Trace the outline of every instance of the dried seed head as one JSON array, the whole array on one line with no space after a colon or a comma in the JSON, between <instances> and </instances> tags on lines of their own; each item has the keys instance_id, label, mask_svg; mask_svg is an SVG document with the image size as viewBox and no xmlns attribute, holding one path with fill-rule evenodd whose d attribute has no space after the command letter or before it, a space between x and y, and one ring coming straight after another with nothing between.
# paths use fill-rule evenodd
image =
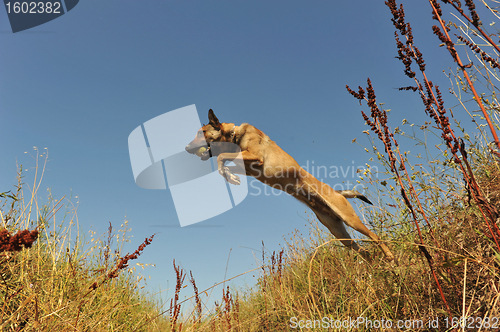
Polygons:
<instances>
[{"instance_id":1,"label":"dried seed head","mask_svg":"<svg viewBox=\"0 0 500 332\"><path fill-rule=\"evenodd\" d=\"M500 68L500 65L497 59L494 59L491 57L485 52L480 49L477 45L461 36L457 36L458 40L459 40L467 45L470 49L476 53L481 55L482 59L487 62L493 67L491 68Z\"/></svg>"},{"instance_id":2,"label":"dried seed head","mask_svg":"<svg viewBox=\"0 0 500 332\"><path fill-rule=\"evenodd\" d=\"M37 238L39 234L38 230L36 229L32 231L26 230L19 231L15 235L11 235L9 231L5 229L0 231L0 252L7 251L20 251L24 248L31 248L32 245Z\"/></svg>"},{"instance_id":3,"label":"dried seed head","mask_svg":"<svg viewBox=\"0 0 500 332\"><path fill-rule=\"evenodd\" d=\"M473 1L474 0L465 0L466 5L468 8L472 18L473 24L476 28L477 27L482 24L481 23L476 11L475 10L475 5Z\"/></svg>"}]
</instances>

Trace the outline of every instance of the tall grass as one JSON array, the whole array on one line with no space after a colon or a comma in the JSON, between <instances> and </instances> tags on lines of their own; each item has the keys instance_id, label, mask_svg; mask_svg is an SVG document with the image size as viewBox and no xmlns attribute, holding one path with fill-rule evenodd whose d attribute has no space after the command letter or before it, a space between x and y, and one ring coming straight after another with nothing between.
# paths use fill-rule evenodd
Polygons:
<instances>
[{"instance_id":1,"label":"tall grass","mask_svg":"<svg viewBox=\"0 0 500 332\"><path fill-rule=\"evenodd\" d=\"M21 167L18 176L18 183L14 192L2 192L0 214L0 331L131 331L148 318L157 315L161 307L160 303L154 302L148 294L141 290L143 276L134 272L135 268L129 267L129 262L137 258L153 238L146 239L134 253L122 255L120 249L127 236L127 220L122 226L120 235L116 235L110 223L107 235L99 237L93 232L87 241L84 232L79 228L76 207L63 198L55 200L50 194L44 203L39 194L46 158L39 165L40 157L47 156L47 152L40 153L35 147L36 163L31 184L25 183ZM164 331L169 325L168 320L160 316L139 331Z\"/></svg>"}]
</instances>

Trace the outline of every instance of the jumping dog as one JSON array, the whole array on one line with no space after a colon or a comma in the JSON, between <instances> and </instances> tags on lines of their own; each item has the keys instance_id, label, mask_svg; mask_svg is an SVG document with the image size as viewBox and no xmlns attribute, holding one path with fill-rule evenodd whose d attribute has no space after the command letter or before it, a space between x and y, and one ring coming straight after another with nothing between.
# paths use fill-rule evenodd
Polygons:
<instances>
[{"instance_id":1,"label":"jumping dog","mask_svg":"<svg viewBox=\"0 0 500 332\"><path fill-rule=\"evenodd\" d=\"M186 146L186 152L196 154L204 161L216 155L219 173L229 182L236 185L240 184L240 179L235 173L253 177L267 185L284 191L305 204L315 213L321 223L328 228L330 232L346 246L367 256L352 239L345 228L344 223L359 232L376 242L389 260L394 260L394 256L386 245L379 238L375 233L371 231L363 224L346 198L359 198L366 202L372 204L366 197L354 191L337 191L319 180L298 165L294 158L284 151L264 133L255 127L246 123L236 126L232 123L220 123L211 108L208 113L209 124L203 126L197 133L195 139ZM241 149L241 153L233 151L217 149L217 142L235 143ZM228 161L232 161L238 158L244 163L245 172L239 171L236 167L224 165Z\"/></svg>"}]
</instances>

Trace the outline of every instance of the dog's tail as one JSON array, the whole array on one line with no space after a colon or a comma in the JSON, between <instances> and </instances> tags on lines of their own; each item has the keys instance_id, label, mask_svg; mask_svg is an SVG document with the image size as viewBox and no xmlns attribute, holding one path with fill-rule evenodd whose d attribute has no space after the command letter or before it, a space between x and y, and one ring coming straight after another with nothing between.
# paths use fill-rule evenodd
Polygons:
<instances>
[{"instance_id":1,"label":"dog's tail","mask_svg":"<svg viewBox=\"0 0 500 332\"><path fill-rule=\"evenodd\" d=\"M365 196L356 191L352 190L335 190L346 198L357 198L371 205L373 205L373 203Z\"/></svg>"}]
</instances>

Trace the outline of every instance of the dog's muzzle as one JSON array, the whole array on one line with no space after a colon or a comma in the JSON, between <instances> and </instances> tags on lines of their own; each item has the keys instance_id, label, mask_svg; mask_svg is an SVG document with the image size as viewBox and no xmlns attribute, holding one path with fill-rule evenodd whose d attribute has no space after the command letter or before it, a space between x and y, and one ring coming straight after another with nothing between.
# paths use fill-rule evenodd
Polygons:
<instances>
[{"instance_id":1,"label":"dog's muzzle","mask_svg":"<svg viewBox=\"0 0 500 332\"><path fill-rule=\"evenodd\" d=\"M212 156L211 151L210 145L206 144L203 145L191 146L191 144L190 144L185 147L185 149L186 151L191 154L195 154L198 155L202 161L206 161L207 160ZM199 156L198 153L198 152L200 148L206 148L206 150L202 153Z\"/></svg>"}]
</instances>

